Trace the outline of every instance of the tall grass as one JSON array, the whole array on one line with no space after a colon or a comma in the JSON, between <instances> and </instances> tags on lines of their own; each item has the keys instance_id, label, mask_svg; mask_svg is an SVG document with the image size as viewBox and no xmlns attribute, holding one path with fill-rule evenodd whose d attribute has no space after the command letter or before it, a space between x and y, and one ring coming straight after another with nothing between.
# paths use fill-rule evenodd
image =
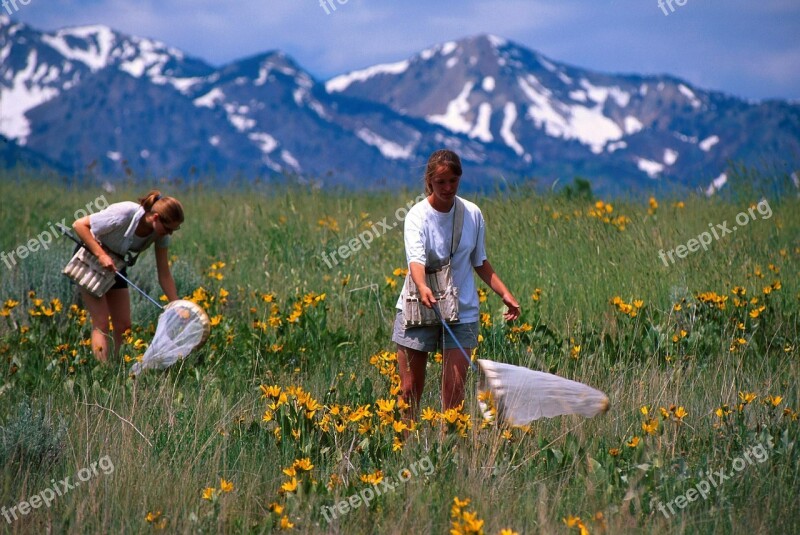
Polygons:
<instances>
[{"instance_id":1,"label":"tall grass","mask_svg":"<svg viewBox=\"0 0 800 535\"><path fill-rule=\"evenodd\" d=\"M608 204L521 192L475 199L486 218L489 260L522 304L523 318L513 326L502 322L502 302L492 294L482 304L481 357L553 372L604 389L613 404L608 414L587 421L574 416L538 421L523 430L481 423L472 376L461 424L423 421L407 435L380 424L377 401L392 399L391 325L404 267L401 224L330 268L321 258L387 217L387 221L418 192L359 194L261 186L215 191L202 186L162 185L184 203L188 219L173 238L172 265L180 293L201 302L216 322L209 342L184 363L133 379L126 372L152 336L158 310L132 292L135 328L116 363L102 367L91 358L88 322L81 325L75 292L59 273L73 249L64 238L8 268L0 262L5 316L0 317L0 418L3 435L13 439L27 423L42 436L17 440L19 453L46 443L52 463L32 463L12 454L2 465L0 504L9 508L107 455L114 461L113 474L98 474L52 502L2 526L9 532L186 532L267 533L284 528L303 533L446 533L451 529L468 530L472 511L484 532L577 533L579 524L592 533L791 533L800 525L795 493L800 484L797 442L800 411L798 349L799 201L769 197L772 217L757 219L666 267L658 251L671 249L746 210L761 198L658 200L658 207L633 201ZM4 209L0 226L0 250L10 252L103 193L109 202L134 199L146 192L129 186L113 193L27 181L28 186L0 181ZM427 455L434 471L415 475L394 490L328 522L321 511L370 486L360 478L381 471L390 478ZM719 469L729 472L746 451L761 443L769 458L750 464L708 495L667 517L658 510ZM144 254L129 275L153 296L160 296L152 254ZM347 415L368 404L370 416L325 431L319 422L338 408ZM423 405L438 411L440 365L431 358ZM67 433L51 441L52 426L32 425L37 409L66 424ZM259 386L280 386L288 401L272 409ZM296 460L307 457L314 468L296 470L297 489L283 491ZM310 418L303 406L306 392L321 404ZM234 484L230 492L221 491L221 478ZM471 502L453 510L454 498ZM30 314L50 307L53 316ZM21 399L34 409L20 410Z\"/></svg>"}]
</instances>

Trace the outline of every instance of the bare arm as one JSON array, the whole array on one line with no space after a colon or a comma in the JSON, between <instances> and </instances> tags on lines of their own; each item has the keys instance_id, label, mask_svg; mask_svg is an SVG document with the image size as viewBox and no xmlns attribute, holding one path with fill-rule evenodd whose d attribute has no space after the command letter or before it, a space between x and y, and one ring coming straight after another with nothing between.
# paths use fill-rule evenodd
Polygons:
<instances>
[{"instance_id":1,"label":"bare arm","mask_svg":"<svg viewBox=\"0 0 800 535\"><path fill-rule=\"evenodd\" d=\"M90 252L96 256L99 262L102 267L114 272L116 268L114 262L91 232L89 216L85 216L73 222L72 227L78 236Z\"/></svg>"},{"instance_id":2,"label":"bare arm","mask_svg":"<svg viewBox=\"0 0 800 535\"><path fill-rule=\"evenodd\" d=\"M409 267L412 279L416 286L420 294L421 301L426 307L431 308L436 302L432 290L426 285L425 266L416 262L410 262Z\"/></svg>"},{"instance_id":3,"label":"bare arm","mask_svg":"<svg viewBox=\"0 0 800 535\"><path fill-rule=\"evenodd\" d=\"M487 259L482 265L474 268L479 276L502 300L509 310L504 314L504 318L508 321L512 321L518 318L521 312L518 302L507 288L495 271Z\"/></svg>"},{"instance_id":4,"label":"bare arm","mask_svg":"<svg viewBox=\"0 0 800 535\"><path fill-rule=\"evenodd\" d=\"M177 300L178 298L176 287L169 265L169 257L167 248L163 248L155 247L156 263L159 283L170 302Z\"/></svg>"}]
</instances>

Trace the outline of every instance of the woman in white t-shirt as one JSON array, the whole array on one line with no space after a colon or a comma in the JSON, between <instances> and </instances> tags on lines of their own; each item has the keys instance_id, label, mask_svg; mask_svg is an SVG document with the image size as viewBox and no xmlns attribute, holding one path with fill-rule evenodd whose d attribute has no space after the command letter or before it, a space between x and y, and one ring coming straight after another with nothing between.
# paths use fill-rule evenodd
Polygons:
<instances>
[{"instance_id":1,"label":"woman in white t-shirt","mask_svg":"<svg viewBox=\"0 0 800 535\"><path fill-rule=\"evenodd\" d=\"M438 150L429 157L425 174L425 189L427 198L413 206L404 220L405 251L411 276L419 291L422 304L430 309L436 301L432 291L425 283L425 267L438 264L450 257L456 199L462 168L459 156L451 150ZM459 197L459 201L464 205L464 221L460 240L451 260L453 283L458 289L459 305L459 322L450 325L456 338L469 354L476 347L479 327L479 301L472 270L500 297L508 309L504 316L507 321L516 320L520 314L519 304L493 269L486 256L484 239L485 225L481 210L474 204ZM397 355L401 384L400 398L411 407L411 416L416 417L424 383L428 353L438 349L444 339L442 389L442 410L458 407L463 402L465 378L469 365L458 347L442 326L403 327L402 301L398 300L392 340L397 343Z\"/></svg>"},{"instance_id":2,"label":"woman in white t-shirt","mask_svg":"<svg viewBox=\"0 0 800 535\"><path fill-rule=\"evenodd\" d=\"M170 302L178 299L176 287L170 270L168 250L171 234L180 227L184 220L183 208L180 202L172 197L162 196L159 191L153 190L137 202L122 202L113 204L101 211L78 219L71 226L89 250L93 253L104 268L114 271L116 266L106 250L124 258L130 252L139 253L155 242L155 254L159 283ZM114 327L115 356L118 356L123 334L131 327L130 297L127 283L117 275L116 282L106 294L98 298L81 288L81 294L92 321L92 347L96 358L102 362L108 362L109 317ZM124 267L120 272L126 275Z\"/></svg>"}]
</instances>

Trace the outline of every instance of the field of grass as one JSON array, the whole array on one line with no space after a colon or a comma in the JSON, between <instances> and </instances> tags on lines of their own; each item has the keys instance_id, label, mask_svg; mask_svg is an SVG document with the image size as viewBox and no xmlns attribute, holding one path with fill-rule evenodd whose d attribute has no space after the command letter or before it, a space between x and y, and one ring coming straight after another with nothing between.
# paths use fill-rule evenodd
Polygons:
<instances>
[{"instance_id":1,"label":"field of grass","mask_svg":"<svg viewBox=\"0 0 800 535\"><path fill-rule=\"evenodd\" d=\"M523 318L507 326L499 298L491 293L482 302L480 357L555 373L602 389L611 400L610 412L592 419L571 416L537 421L522 429L485 421L477 407L475 374L470 374L464 411L440 412L440 364L430 358L423 414L409 432L399 419L391 323L403 276L402 224L374 238L369 247L328 266L323 257L384 219L392 226L398 209L419 195L414 191L367 195L256 187L216 191L204 186L161 186L184 203L188 218L169 249L179 293L201 303L213 321L209 342L180 365L130 378L129 369L151 341L158 310L132 291L134 326L119 360L105 366L95 363L87 343L91 328L75 292L60 272L73 252L63 237L0 272L0 530L12 533L268 533L280 531L312 533L796 533L800 527L797 491L800 486L800 315L800 201L770 197L654 199L649 203L541 196L521 191L474 198L486 216L488 258L522 305ZM112 193L0 177L0 251L10 252L103 194L108 202L136 199L148 188L124 187ZM659 255L725 223L737 229L666 266ZM153 254L147 252L128 273L146 292L159 297Z\"/></svg>"}]
</instances>

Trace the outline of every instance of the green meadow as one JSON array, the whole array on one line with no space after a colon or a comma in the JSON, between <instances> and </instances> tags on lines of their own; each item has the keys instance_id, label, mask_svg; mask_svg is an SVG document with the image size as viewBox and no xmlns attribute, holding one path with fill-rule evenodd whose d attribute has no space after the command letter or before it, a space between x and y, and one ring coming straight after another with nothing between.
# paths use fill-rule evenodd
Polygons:
<instances>
[{"instance_id":1,"label":"green meadow","mask_svg":"<svg viewBox=\"0 0 800 535\"><path fill-rule=\"evenodd\" d=\"M799 531L800 418L800 199L756 190L725 196L616 200L515 189L490 195L464 195L480 206L486 219L488 258L522 306L522 318L506 325L501 300L491 293L482 298L481 338L476 357L542 370L591 385L607 394L611 410L590 420L575 415L539 420L522 429L484 418L478 406L476 373L470 373L463 411L440 412L440 363L430 357L422 415L408 427L400 418L391 327L405 266L399 211L420 192L352 193L258 184L215 190L208 186L162 183L157 188L183 201L187 220L171 240L172 269L180 294L204 307L213 325L208 343L172 368L130 377L130 367L152 341L159 310L131 290L134 327L116 360L105 366L94 361L89 344L90 324L74 288L61 273L74 247L61 237L0 266L0 531L11 533L487 533L793 533ZM123 185L113 192L40 181L23 173L0 177L0 252L15 251L102 195L110 203L144 196L150 185ZM153 253L147 252L128 273L150 296L160 297ZM713 232L705 246L698 245L703 232ZM369 248L357 236L371 231Z\"/></svg>"}]
</instances>

